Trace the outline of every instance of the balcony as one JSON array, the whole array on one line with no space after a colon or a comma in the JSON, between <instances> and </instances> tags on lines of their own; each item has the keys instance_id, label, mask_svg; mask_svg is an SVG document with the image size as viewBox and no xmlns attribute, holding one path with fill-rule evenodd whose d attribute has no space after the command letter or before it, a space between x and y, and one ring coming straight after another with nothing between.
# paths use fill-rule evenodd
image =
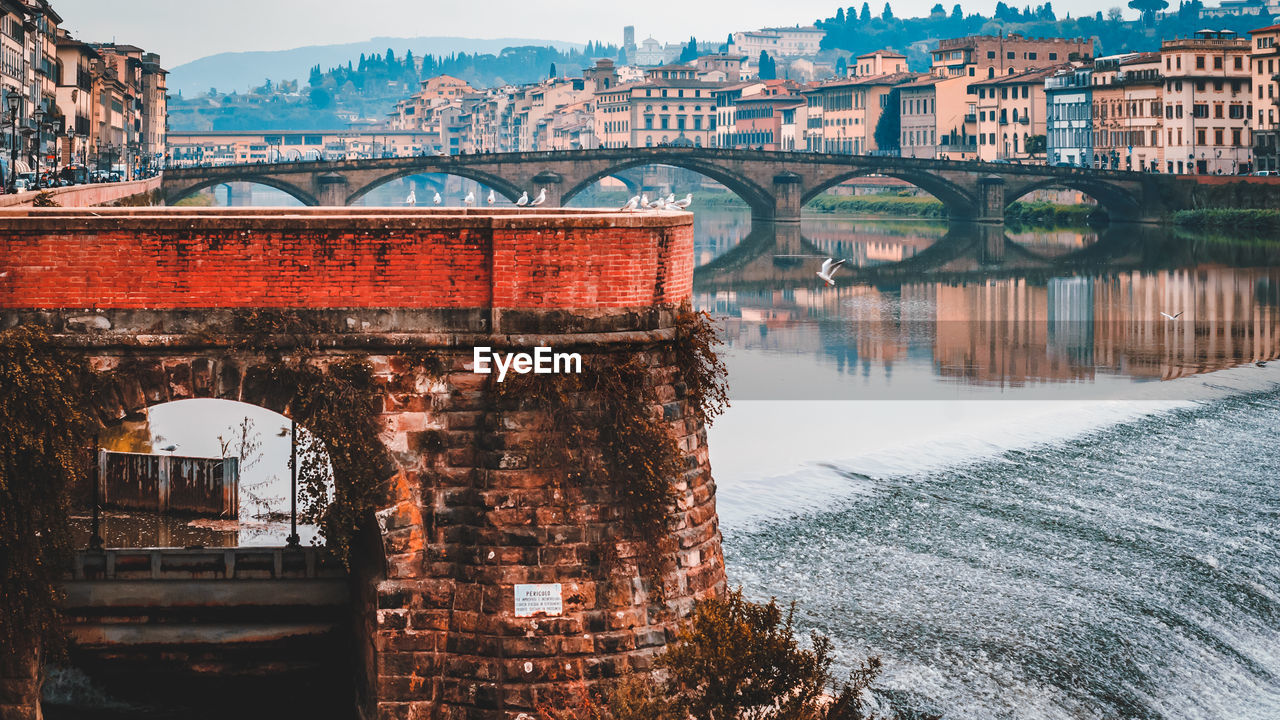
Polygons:
<instances>
[{"instance_id":1,"label":"balcony","mask_svg":"<svg viewBox=\"0 0 1280 720\"><path fill-rule=\"evenodd\" d=\"M937 153L976 153L977 149L976 140L968 143L963 142L943 143L936 146Z\"/></svg>"},{"instance_id":2,"label":"balcony","mask_svg":"<svg viewBox=\"0 0 1280 720\"><path fill-rule=\"evenodd\" d=\"M968 123L977 123L977 117L976 113L968 113L964 115L963 122Z\"/></svg>"},{"instance_id":3,"label":"balcony","mask_svg":"<svg viewBox=\"0 0 1280 720\"><path fill-rule=\"evenodd\" d=\"M1015 121L1019 124L1025 125L1029 125L1029 118L1025 115L1020 117Z\"/></svg>"}]
</instances>

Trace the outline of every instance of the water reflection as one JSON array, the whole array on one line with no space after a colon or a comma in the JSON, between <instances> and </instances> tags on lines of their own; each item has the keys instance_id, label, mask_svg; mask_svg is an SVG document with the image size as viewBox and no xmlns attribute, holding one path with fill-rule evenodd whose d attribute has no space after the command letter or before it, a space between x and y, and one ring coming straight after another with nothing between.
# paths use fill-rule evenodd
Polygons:
<instances>
[{"instance_id":1,"label":"water reflection","mask_svg":"<svg viewBox=\"0 0 1280 720\"><path fill-rule=\"evenodd\" d=\"M1011 236L1004 228L912 221L809 219L802 225L751 225L747 214L705 210L697 215L696 252L703 261L695 273L695 304L724 319L734 397L778 399L865 398L920 399L952 394L955 387L1011 389L1034 387L1051 394L1070 388L1072 397L1122 397L1137 381L1170 379L1280 357L1280 273L1275 250L1255 242L1202 242L1155 228L1021 230ZM814 272L827 256L849 258L836 287L827 287ZM817 358L827 373L817 377L805 357ZM852 385L842 382L852 373L864 381Z\"/></svg>"}]
</instances>

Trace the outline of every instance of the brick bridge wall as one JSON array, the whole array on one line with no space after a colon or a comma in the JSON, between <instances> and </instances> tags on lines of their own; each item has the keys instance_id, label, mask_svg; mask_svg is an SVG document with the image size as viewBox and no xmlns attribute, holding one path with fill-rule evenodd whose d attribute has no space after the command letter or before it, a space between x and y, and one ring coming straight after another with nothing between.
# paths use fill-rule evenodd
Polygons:
<instances>
[{"instance_id":1,"label":"brick bridge wall","mask_svg":"<svg viewBox=\"0 0 1280 720\"><path fill-rule=\"evenodd\" d=\"M704 431L689 414L672 349L674 307L690 298L693 262L691 217L681 213L623 215L568 211L524 212L363 211L350 209L267 211L148 209L79 213L59 209L0 213L7 244L0 268L0 319L4 327L25 321L43 324L115 381L98 412L109 421L135 417L152 404L193 397L228 398L283 410L255 371L273 347L287 347L295 339L255 337L243 325L250 310L302 318L325 359L359 353L373 366L385 392L381 416L389 464L385 508L379 513L382 553L352 572L363 581L352 594L363 601L357 645L365 709L380 717L515 718L571 684L646 670L696 599L720 592L726 582ZM536 344L583 353L584 364L641 358L653 389L655 410L666 414L686 456L687 472L674 480L681 499L673 532L678 560L662 578L666 598L657 601L636 567L645 550L620 523L623 502L607 487L578 486L530 465L525 453L542 439L537 418L494 412L490 380L469 370L473 345L528 349ZM564 615L534 619L514 617L514 584L562 582ZM431 372L409 367L403 354L431 350L444 362Z\"/></svg>"}]
</instances>

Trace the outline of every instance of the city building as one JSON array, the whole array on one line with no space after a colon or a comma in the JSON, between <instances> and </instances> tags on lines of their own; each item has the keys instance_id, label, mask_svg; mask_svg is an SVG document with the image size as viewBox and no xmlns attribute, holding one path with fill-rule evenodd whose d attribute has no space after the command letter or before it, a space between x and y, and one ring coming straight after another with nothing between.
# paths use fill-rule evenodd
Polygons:
<instances>
[{"instance_id":1,"label":"city building","mask_svg":"<svg viewBox=\"0 0 1280 720\"><path fill-rule=\"evenodd\" d=\"M849 76L854 77L863 77L878 76L908 72L906 56L891 50L884 49L858 56L849 66Z\"/></svg>"},{"instance_id":2,"label":"city building","mask_svg":"<svg viewBox=\"0 0 1280 720\"><path fill-rule=\"evenodd\" d=\"M1247 171L1251 165L1251 143L1249 121L1252 116L1252 73L1250 41L1228 31L1200 31L1191 38L1162 41L1160 54L1163 61L1165 154L1166 171L1179 173L1230 174Z\"/></svg>"},{"instance_id":3,"label":"city building","mask_svg":"<svg viewBox=\"0 0 1280 720\"><path fill-rule=\"evenodd\" d=\"M661 145L715 146L717 132L715 94L724 85L696 79L696 68L688 65L670 65L648 69L644 82L618 85L594 91L594 123L599 147L647 147Z\"/></svg>"},{"instance_id":4,"label":"city building","mask_svg":"<svg viewBox=\"0 0 1280 720\"><path fill-rule=\"evenodd\" d=\"M807 101L807 133L803 146L810 151L853 154L865 154L879 151L875 133L894 88L920 76L902 71L888 74L870 75L825 83L807 88L800 93Z\"/></svg>"},{"instance_id":5,"label":"city building","mask_svg":"<svg viewBox=\"0 0 1280 720\"><path fill-rule=\"evenodd\" d=\"M1280 105L1280 25L1273 25L1251 31L1251 58L1253 77L1254 112L1255 116L1253 153L1255 169L1275 172L1280 170L1280 128L1277 117L1277 110Z\"/></svg>"},{"instance_id":6,"label":"city building","mask_svg":"<svg viewBox=\"0 0 1280 720\"><path fill-rule=\"evenodd\" d=\"M1074 67L1060 70L1045 79L1046 113L1046 159L1049 164L1064 164L1079 167L1093 167L1093 134L1092 67Z\"/></svg>"},{"instance_id":7,"label":"city building","mask_svg":"<svg viewBox=\"0 0 1280 720\"><path fill-rule=\"evenodd\" d=\"M735 121L734 132L728 135L727 143L721 146L766 150L784 150L782 127L784 111L789 111L791 134L789 141L792 150L795 146L795 111L805 105L805 99L794 95L762 93L740 98L735 102Z\"/></svg>"},{"instance_id":8,"label":"city building","mask_svg":"<svg viewBox=\"0 0 1280 720\"><path fill-rule=\"evenodd\" d=\"M1093 52L1093 39L1039 38L1028 38L1015 34L996 36L973 36L951 39L941 39L932 53L932 72L946 76L987 79L1035 69L1091 59Z\"/></svg>"},{"instance_id":9,"label":"city building","mask_svg":"<svg viewBox=\"0 0 1280 720\"><path fill-rule=\"evenodd\" d=\"M1163 95L1162 60L1159 53L1135 53L1096 59L1091 73L1094 135L1094 167L1146 171L1161 171L1165 169L1163 130Z\"/></svg>"},{"instance_id":10,"label":"city building","mask_svg":"<svg viewBox=\"0 0 1280 720\"><path fill-rule=\"evenodd\" d=\"M384 157L407 157L419 155L438 140L438 134L412 131L389 132L384 131L329 130L323 131L288 132L194 131L175 131L168 134L171 163L178 166L189 164L242 164L313 159L339 160Z\"/></svg>"},{"instance_id":11,"label":"city building","mask_svg":"<svg viewBox=\"0 0 1280 720\"><path fill-rule=\"evenodd\" d=\"M782 28L765 28L755 31L736 32L732 34L732 42L728 49L731 54L745 55L751 58L758 58L761 52L765 52L771 57L783 57L818 54L825 31L812 26L804 27L797 26Z\"/></svg>"},{"instance_id":12,"label":"city building","mask_svg":"<svg viewBox=\"0 0 1280 720\"><path fill-rule=\"evenodd\" d=\"M746 79L750 60L744 55L725 53L718 53L699 57L694 64L700 79L731 83L737 83Z\"/></svg>"},{"instance_id":13,"label":"city building","mask_svg":"<svg viewBox=\"0 0 1280 720\"><path fill-rule=\"evenodd\" d=\"M94 65L101 60L99 53L87 43L76 40L63 30L58 37L57 55L60 72L57 84L57 105L64 122L66 141L63 145L60 160L62 164L77 164L88 165L90 152L94 138L91 119L94 113Z\"/></svg>"},{"instance_id":14,"label":"city building","mask_svg":"<svg viewBox=\"0 0 1280 720\"><path fill-rule=\"evenodd\" d=\"M966 94L968 83L966 76L949 77L935 74L918 77L911 81L897 86L900 154L904 157L931 158L943 157L954 160L969 160L976 151L965 124L968 105Z\"/></svg>"}]
</instances>

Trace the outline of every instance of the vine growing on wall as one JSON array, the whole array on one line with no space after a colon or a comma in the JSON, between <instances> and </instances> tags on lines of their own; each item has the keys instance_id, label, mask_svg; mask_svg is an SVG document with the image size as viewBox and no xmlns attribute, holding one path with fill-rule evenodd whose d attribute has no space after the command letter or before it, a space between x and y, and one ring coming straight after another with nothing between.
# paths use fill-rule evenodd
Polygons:
<instances>
[{"instance_id":1,"label":"vine growing on wall","mask_svg":"<svg viewBox=\"0 0 1280 720\"><path fill-rule=\"evenodd\" d=\"M526 374L493 384L498 411L532 411L543 415L546 440L530 448L529 465L563 478L563 482L611 487L623 510L623 520L650 551L640 558L640 570L650 576L652 590L660 597L662 588L656 577L669 562L673 544L670 533L679 499L674 483L687 473L686 461L671 422L653 388L660 382L645 353L628 351L620 354L600 353L584 358L582 373L550 376ZM714 350L719 341L710 316L683 307L677 311L676 338L670 350L654 349L647 353L672 353L667 359L679 369L674 384L678 401L684 400L685 418L691 414L699 429L720 414L727 404L726 369Z\"/></svg>"},{"instance_id":2,"label":"vine growing on wall","mask_svg":"<svg viewBox=\"0 0 1280 720\"><path fill-rule=\"evenodd\" d=\"M84 360L53 347L44 331L23 326L0 332L0 427L5 428L0 440L0 599L0 655L11 656L42 644L47 648L59 645L57 582L69 565L71 548L68 523L71 490L86 474L90 420L83 410L94 391L93 377Z\"/></svg>"}]
</instances>

